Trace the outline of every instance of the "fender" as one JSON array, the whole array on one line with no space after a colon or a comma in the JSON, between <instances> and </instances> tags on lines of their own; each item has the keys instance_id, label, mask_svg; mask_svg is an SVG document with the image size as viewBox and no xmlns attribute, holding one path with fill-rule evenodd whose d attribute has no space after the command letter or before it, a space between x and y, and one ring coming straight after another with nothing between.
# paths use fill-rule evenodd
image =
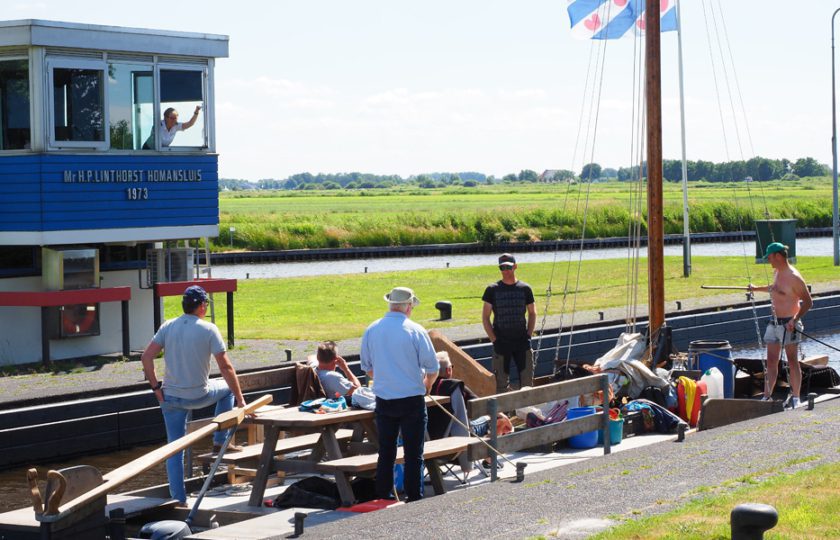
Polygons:
<instances>
[{"instance_id":1,"label":"fender","mask_svg":"<svg viewBox=\"0 0 840 540\"><path fill-rule=\"evenodd\" d=\"M72 336L78 334L85 334L91 329L96 319L96 308L95 304L78 304L71 306L65 306L62 318L62 327L64 335Z\"/></svg>"}]
</instances>

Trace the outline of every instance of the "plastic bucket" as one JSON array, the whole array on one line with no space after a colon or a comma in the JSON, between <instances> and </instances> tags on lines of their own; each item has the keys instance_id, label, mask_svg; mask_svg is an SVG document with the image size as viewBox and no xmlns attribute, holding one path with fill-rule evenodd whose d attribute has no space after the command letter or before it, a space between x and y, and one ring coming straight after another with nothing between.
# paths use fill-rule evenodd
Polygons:
<instances>
[{"instance_id":1,"label":"plastic bucket","mask_svg":"<svg viewBox=\"0 0 840 540\"><path fill-rule=\"evenodd\" d=\"M693 365L698 369L704 372L713 367L717 368L723 376L725 398L734 398L734 390L735 367L731 359L731 347L728 341L724 340L700 340L690 342L689 349L689 357L694 358Z\"/></svg>"},{"instance_id":2,"label":"plastic bucket","mask_svg":"<svg viewBox=\"0 0 840 540\"><path fill-rule=\"evenodd\" d=\"M624 419L610 419L610 442L612 446L621 443L623 436ZM597 445L603 445L603 434L602 430L598 430Z\"/></svg>"},{"instance_id":3,"label":"plastic bucket","mask_svg":"<svg viewBox=\"0 0 840 540\"><path fill-rule=\"evenodd\" d=\"M582 449L593 448L597 445L598 435L598 430L592 431L573 436L569 438L568 443L569 447ZM591 406L589 407L582 407L570 408L567 413L567 420L570 420L596 414L596 408Z\"/></svg>"}]
</instances>

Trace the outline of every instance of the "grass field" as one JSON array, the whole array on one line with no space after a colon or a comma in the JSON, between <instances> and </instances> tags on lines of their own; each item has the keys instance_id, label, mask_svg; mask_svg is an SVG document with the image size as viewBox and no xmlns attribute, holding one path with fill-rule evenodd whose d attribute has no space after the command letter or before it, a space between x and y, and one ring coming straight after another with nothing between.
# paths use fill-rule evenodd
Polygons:
<instances>
[{"instance_id":1,"label":"grass field","mask_svg":"<svg viewBox=\"0 0 840 540\"><path fill-rule=\"evenodd\" d=\"M412 286L422 302L415 311L413 318L428 328L480 323L481 297L486 285L500 278L496 266L276 279L240 280L235 298L237 338L303 340L345 339L360 336L368 324L383 315L387 307L381 297L394 286ZM564 323L573 310L593 310L628 305L628 262L621 260L583 261L579 273L576 260L569 266L567 253L561 253L555 268L550 262L522 265L516 275L531 285L537 299L537 311L541 317L546 305L546 290L551 279L553 291L548 314L564 314ZM682 277L682 257L665 257L665 286L667 302L717 294L721 291L700 289L701 284L729 285L766 284L773 278L769 266L754 264L739 257L694 257L692 277ZM811 257L799 256L797 267L811 284L834 282L840 285L840 276L830 257ZM452 301L453 319L439 322L434 303L440 300ZM216 294L215 304L218 326L225 328L225 296ZM640 304L647 304L646 259L641 261ZM177 299L169 298L166 304L166 317L176 316L180 311ZM579 293L563 295L564 290Z\"/></svg>"},{"instance_id":2,"label":"grass field","mask_svg":"<svg viewBox=\"0 0 840 540\"><path fill-rule=\"evenodd\" d=\"M840 472L840 464L830 463L792 474L777 474L764 481L751 477L743 478L742 487L724 495L708 496L667 514L631 521L590 538L594 540L663 540L670 539L691 540L726 539L730 538L729 516L732 509L739 504L747 502L769 504L779 511L779 523L764 535L767 540L795 538L840 538L840 522L836 519L840 512L840 492L835 484Z\"/></svg>"},{"instance_id":3,"label":"grass field","mask_svg":"<svg viewBox=\"0 0 840 540\"><path fill-rule=\"evenodd\" d=\"M213 249L222 250L231 249L230 227L234 227L233 249L266 250L281 249L415 245L435 243L525 241L581 238L586 207L586 237L628 236L633 203L638 201L633 184L612 182L588 185L528 184L483 186L478 188L452 188L429 190L402 186L391 190L299 192L224 192L220 199L220 234ZM690 227L693 232L753 230L753 218L798 218L800 227L831 226L831 183L829 179L807 179L798 182L738 183L692 183L689 189ZM665 233L682 233L682 194L679 184L665 183Z\"/></svg>"}]
</instances>

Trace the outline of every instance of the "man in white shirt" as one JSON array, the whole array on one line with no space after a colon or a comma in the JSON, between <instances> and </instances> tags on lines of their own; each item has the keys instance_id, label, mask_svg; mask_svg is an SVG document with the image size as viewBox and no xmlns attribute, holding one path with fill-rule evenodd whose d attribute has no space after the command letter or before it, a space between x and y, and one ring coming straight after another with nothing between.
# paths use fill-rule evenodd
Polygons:
<instances>
[{"instance_id":1,"label":"man in white shirt","mask_svg":"<svg viewBox=\"0 0 840 540\"><path fill-rule=\"evenodd\" d=\"M159 124L161 143L161 147L169 147L172 143L178 131L182 131L188 129L194 125L198 118L201 108L199 104L195 109L193 114L190 120L184 123L178 122L178 111L172 107L168 108L164 111L163 118ZM154 149L154 133L152 133L144 145L144 149Z\"/></svg>"}]
</instances>

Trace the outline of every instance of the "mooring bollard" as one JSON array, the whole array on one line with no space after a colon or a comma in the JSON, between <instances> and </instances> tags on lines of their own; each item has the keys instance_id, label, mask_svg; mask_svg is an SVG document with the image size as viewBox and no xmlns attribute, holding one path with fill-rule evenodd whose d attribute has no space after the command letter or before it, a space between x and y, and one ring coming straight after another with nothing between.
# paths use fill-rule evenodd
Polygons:
<instances>
[{"instance_id":1,"label":"mooring bollard","mask_svg":"<svg viewBox=\"0 0 840 540\"><path fill-rule=\"evenodd\" d=\"M440 320L448 320L452 318L452 306L451 302L447 301L439 301L435 303L435 308L439 310L440 314Z\"/></svg>"},{"instance_id":2,"label":"mooring bollard","mask_svg":"<svg viewBox=\"0 0 840 540\"><path fill-rule=\"evenodd\" d=\"M126 535L125 529L126 527L126 520L124 508L115 508L109 512L109 524L110 538L114 540L126 540Z\"/></svg>"},{"instance_id":3,"label":"mooring bollard","mask_svg":"<svg viewBox=\"0 0 840 540\"><path fill-rule=\"evenodd\" d=\"M296 512L294 515L294 536L297 537L302 536L304 532L304 521L308 514L301 512Z\"/></svg>"},{"instance_id":4,"label":"mooring bollard","mask_svg":"<svg viewBox=\"0 0 840 540\"><path fill-rule=\"evenodd\" d=\"M290 349L285 349L286 359L287 362L291 362L292 360L292 350Z\"/></svg>"},{"instance_id":5,"label":"mooring bollard","mask_svg":"<svg viewBox=\"0 0 840 540\"><path fill-rule=\"evenodd\" d=\"M685 439L685 433L688 426L688 425L681 421L678 425L678 435L677 442L683 442Z\"/></svg>"},{"instance_id":6,"label":"mooring bollard","mask_svg":"<svg viewBox=\"0 0 840 540\"><path fill-rule=\"evenodd\" d=\"M450 263L448 262L446 262L446 268L449 268L450 267Z\"/></svg>"},{"instance_id":7,"label":"mooring bollard","mask_svg":"<svg viewBox=\"0 0 840 540\"><path fill-rule=\"evenodd\" d=\"M807 395L808 404L807 409L808 410L813 410L815 405L815 400L817 396L817 394L812 392Z\"/></svg>"},{"instance_id":8,"label":"mooring bollard","mask_svg":"<svg viewBox=\"0 0 840 540\"><path fill-rule=\"evenodd\" d=\"M527 463L519 462L517 463L516 464L516 478L515 482L516 482L520 483L524 481L524 470L527 465Z\"/></svg>"},{"instance_id":9,"label":"mooring bollard","mask_svg":"<svg viewBox=\"0 0 840 540\"><path fill-rule=\"evenodd\" d=\"M682 308L682 306L681 301L676 301L676 304L677 310L681 310Z\"/></svg>"},{"instance_id":10,"label":"mooring bollard","mask_svg":"<svg viewBox=\"0 0 840 540\"><path fill-rule=\"evenodd\" d=\"M250 274L248 273L246 273L246 279L250 279Z\"/></svg>"},{"instance_id":11,"label":"mooring bollard","mask_svg":"<svg viewBox=\"0 0 840 540\"><path fill-rule=\"evenodd\" d=\"M598 313L599 317L599 320L603 321L604 319L604 313L603 311L599 311Z\"/></svg>"},{"instance_id":12,"label":"mooring bollard","mask_svg":"<svg viewBox=\"0 0 840 540\"><path fill-rule=\"evenodd\" d=\"M364 267L364 272L365 274L368 273L368 267Z\"/></svg>"},{"instance_id":13,"label":"mooring bollard","mask_svg":"<svg viewBox=\"0 0 840 540\"><path fill-rule=\"evenodd\" d=\"M730 518L731 528L731 540L761 540L764 536L764 532L773 528L778 522L778 513L775 508L769 505L757 503L747 503L736 506L731 512Z\"/></svg>"}]
</instances>

